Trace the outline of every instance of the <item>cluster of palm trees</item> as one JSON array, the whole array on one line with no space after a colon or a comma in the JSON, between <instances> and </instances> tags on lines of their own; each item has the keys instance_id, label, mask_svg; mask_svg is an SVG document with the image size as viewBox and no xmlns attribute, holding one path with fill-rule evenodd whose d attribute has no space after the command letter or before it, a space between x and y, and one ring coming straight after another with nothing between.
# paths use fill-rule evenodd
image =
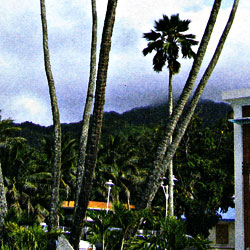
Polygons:
<instances>
[{"instance_id":1,"label":"cluster of palm trees","mask_svg":"<svg viewBox=\"0 0 250 250\"><path fill-rule=\"evenodd\" d=\"M47 218L49 213L49 206L51 198L53 165L54 154L52 137L43 137L38 148L31 147L24 138L15 136L21 130L14 125L12 120L0 120L1 146L0 150L1 154L0 160L2 173L1 177L2 191L7 200L7 203L2 198L1 200L5 206L5 210L0 210L7 212L7 204L9 208L13 207L18 212L27 211L27 215L34 215L41 222ZM108 179L112 179L115 185L112 195L113 201L124 201L130 203L131 190L144 181L148 167L140 168L139 166L151 147L152 141L147 140L147 150L142 147L146 147L145 140L145 136L149 137L149 131L147 134L134 136L132 135L110 135L107 140L100 145L99 155L97 163L97 171L95 171L95 187L91 195L92 200L105 201L107 193L104 184ZM78 152L77 154L78 144L76 139L72 138L71 134L63 134L62 139L62 153L60 183L60 201L75 199ZM144 138L144 142L140 139Z\"/></svg>"},{"instance_id":2,"label":"cluster of palm trees","mask_svg":"<svg viewBox=\"0 0 250 250\"><path fill-rule=\"evenodd\" d=\"M137 209L142 209L150 206L160 186L161 181L169 167L170 205L170 214L173 215L173 173L171 162L192 117L199 99L217 63L235 16L239 0L235 0L229 18L210 63L201 79L188 106L188 100L194 88L197 77L221 6L222 0L215 0L212 9L205 31L196 54L192 49L192 45L198 45L194 35L185 33L188 29L190 20L180 20L179 15L173 15L169 18L165 16L155 23L155 30L143 35L149 41L147 47L143 51L144 55L156 51L153 61L155 71L161 71L166 62L169 72L169 118L160 141L157 147L152 168L148 171L144 186L139 193L136 202ZM92 34L91 67L87 102L90 106L86 107L83 117L83 124L77 161L76 204L74 223L70 240L74 248L78 248L85 215L92 191L99 147L100 142L105 99L105 93L112 37L118 0L108 0L106 15L104 23L99 58L97 74L95 69L96 51L96 1L92 0L92 15L93 19ZM40 0L45 71L47 76L53 120L53 148L52 159L49 159L53 167L50 199L49 220L49 229L57 228L60 191L60 184L64 179L62 175L63 159L63 151L59 109L57 103L56 90L50 60L46 15L45 0ZM178 59L180 50L184 58L194 58L192 67L181 95L174 108L172 102L172 77L180 71L180 64ZM122 180L121 184L125 189L125 179L118 168L117 159L113 156L112 175L116 178L113 172L117 172L117 176ZM96 84L94 98L93 121L90 132L88 133L89 119L93 97L94 81ZM65 182L66 197L70 197L68 187L72 180ZM8 142L4 137L0 145L5 147ZM3 191L3 178L0 178L0 187ZM127 199L130 203L130 193L126 191ZM16 186L15 179L12 185L13 191ZM68 172L65 176L72 177L72 173ZM2 204L5 208L5 202L3 198ZM183 112L185 106L188 112ZM110 167L104 163L106 169ZM5 214L6 209L0 211Z\"/></svg>"},{"instance_id":3,"label":"cluster of palm trees","mask_svg":"<svg viewBox=\"0 0 250 250\"><path fill-rule=\"evenodd\" d=\"M5 209L0 211L6 213L8 209L15 209L18 214L25 212L28 216L35 217L37 221L43 222L48 217L52 186L53 153L52 142L51 138L43 138L39 150L28 145L24 138L14 136L20 129L15 126L11 120L2 120L0 122L1 144L5 146L0 148L1 154L0 161L2 174L0 182L3 189L1 201L5 207ZM75 149L76 143L74 139L70 139L66 136L63 136L63 144L62 151L64 155L62 159L62 173L60 181L60 198L66 200L69 196L75 185L75 166L76 158ZM4 214L1 214L1 219L4 219ZM3 199L5 198L7 202Z\"/></svg>"}]
</instances>

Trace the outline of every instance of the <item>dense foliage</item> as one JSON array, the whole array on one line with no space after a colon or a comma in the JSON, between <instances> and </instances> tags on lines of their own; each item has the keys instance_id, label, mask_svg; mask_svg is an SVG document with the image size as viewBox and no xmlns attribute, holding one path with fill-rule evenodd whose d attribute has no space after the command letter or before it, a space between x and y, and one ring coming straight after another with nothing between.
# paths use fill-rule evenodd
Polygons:
<instances>
[{"instance_id":1,"label":"dense foliage","mask_svg":"<svg viewBox=\"0 0 250 250\"><path fill-rule=\"evenodd\" d=\"M194 248L198 250L202 250L209 249L209 242L201 238L200 236L194 237L187 235L186 224L183 220L179 220L172 218L166 219L162 213L153 213L149 210L138 211L128 210L122 203L114 203L112 212L107 213L104 211L88 211L88 215L94 222L86 222L85 226L88 226L90 235L88 240L93 243L100 242L102 243L103 249L108 249L112 250L123 249L139 250L144 249L157 249L182 250L190 248ZM138 218L143 220L144 222L140 228L140 234L133 238L126 240L126 237L135 222Z\"/></svg>"},{"instance_id":2,"label":"dense foliage","mask_svg":"<svg viewBox=\"0 0 250 250\"><path fill-rule=\"evenodd\" d=\"M186 219L187 229L186 233L195 236L200 235L207 236L210 228L216 224L219 218L218 210L227 211L228 207L233 206L233 129L226 119L231 110L226 105L218 104L221 109L215 111L224 114L224 118L213 122L207 123L208 117L214 116L207 102L206 110L200 108L198 113L203 115L194 117L181 143L174 159L174 174L178 180L175 184L174 192L175 202L175 214L179 219L183 214ZM152 113L139 110L119 115L108 113L104 122L104 133L99 150L97 166L95 173L94 187L91 196L91 200L106 201L107 195L107 190L104 184L110 178L114 184L111 193L111 202L116 201L130 205L135 203L139 191L143 189L146 176L153 163L155 149L162 134L163 117L159 118L158 123L154 121L143 123L140 117L144 117L145 122ZM49 128L40 127L39 134L42 135L39 144L34 146L33 142L37 140L37 129L32 131L32 126L29 126L29 135L26 140L22 138L20 133L11 121L0 121L1 129L1 140L5 142L5 146L0 147L0 158L6 191L6 195L9 212L6 221L13 224L6 224L6 228L18 229L13 223L19 223L19 227L23 225L31 225L47 220L51 191L53 150L51 136L47 133ZM60 194L60 200L74 200L77 151L77 141L75 137L75 123L72 127L74 131L70 132L70 124L65 131L62 140L62 170ZM164 213L165 207L165 197L163 192L160 188L153 203L153 209ZM126 231L126 227L133 222L127 221L123 225L123 218L114 226ZM122 216L129 219L131 211L124 209ZM107 237L112 237L119 232L107 231ZM64 213L61 209L60 214L61 224L65 221ZM19 217L19 221L12 221L11 218L15 218L12 208ZM121 233L121 239L117 244L126 244ZM97 237L96 229L92 227L93 237ZM133 114L142 111L143 116ZM21 234L27 229L19 228ZM112 217L112 224L118 218ZM106 231L111 222L107 222ZM203 116L207 117L204 124L203 120ZM7 230L7 237L12 232ZM118 211L122 215L122 208ZM33 133L34 140L30 137ZM161 111L157 112L160 117Z\"/></svg>"}]
</instances>

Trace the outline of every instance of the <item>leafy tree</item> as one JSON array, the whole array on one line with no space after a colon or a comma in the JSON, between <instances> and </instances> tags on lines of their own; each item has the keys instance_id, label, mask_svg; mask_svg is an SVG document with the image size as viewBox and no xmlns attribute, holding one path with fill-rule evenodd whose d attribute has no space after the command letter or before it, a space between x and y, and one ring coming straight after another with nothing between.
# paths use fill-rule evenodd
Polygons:
<instances>
[{"instance_id":1,"label":"leafy tree","mask_svg":"<svg viewBox=\"0 0 250 250\"><path fill-rule=\"evenodd\" d=\"M165 64L168 63L169 75L169 88L168 103L168 107L169 117L172 113L173 109L173 94L172 79L173 75L179 73L181 65L178 61L179 53L180 48L183 58L191 58L195 56L192 46L199 44L194 39L196 35L190 34L183 34L189 29L190 20L181 20L178 14L170 16L171 18L165 15L159 21L155 21L155 31L152 30L148 33L144 33L144 38L149 42L147 46L148 47L143 50L143 54L146 55L151 52L156 51L156 53L153 59L153 67L156 72L160 72ZM168 178L169 182L169 195L170 193L169 202L169 215L173 216L174 213L173 208L174 207L173 200L173 163L172 160L169 164L169 174Z\"/></svg>"},{"instance_id":2,"label":"leafy tree","mask_svg":"<svg viewBox=\"0 0 250 250\"><path fill-rule=\"evenodd\" d=\"M229 128L229 125L223 122L212 128L204 127L200 118L195 117L188 128L186 133L177 151L175 160L176 164L176 170L175 174L179 180L176 184L176 202L178 205L176 209L179 216L185 213L188 226L188 233L192 235L203 234L206 238L209 233L209 229L213 227L219 220L218 210L227 211L229 206L234 206L233 200L234 186L233 173L234 169L233 162L233 130Z\"/></svg>"}]
</instances>

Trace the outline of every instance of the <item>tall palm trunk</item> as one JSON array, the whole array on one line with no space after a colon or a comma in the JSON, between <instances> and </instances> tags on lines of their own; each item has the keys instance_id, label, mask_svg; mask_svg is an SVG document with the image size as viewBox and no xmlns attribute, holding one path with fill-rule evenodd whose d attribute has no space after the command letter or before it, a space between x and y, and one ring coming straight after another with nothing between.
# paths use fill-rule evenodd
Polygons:
<instances>
[{"instance_id":1,"label":"tall palm trunk","mask_svg":"<svg viewBox=\"0 0 250 250\"><path fill-rule=\"evenodd\" d=\"M1 162L0 164L0 238L1 240L2 233L1 233L3 228L4 218L7 212L7 206L6 195L4 185L4 179L2 173Z\"/></svg>"},{"instance_id":2,"label":"tall palm trunk","mask_svg":"<svg viewBox=\"0 0 250 250\"><path fill-rule=\"evenodd\" d=\"M93 95L95 87L96 71L96 58L97 36L97 17L96 4L96 0L92 0L92 36L91 51L90 68L90 72L88 89L85 106L83 117L81 134L80 138L79 149L78 163L77 167L76 186L76 190L75 207L77 207L78 203L78 199L80 191L82 181L82 177L84 170L84 164L85 160L86 148L88 137L89 123L91 114L91 110L94 96Z\"/></svg>"},{"instance_id":3,"label":"tall palm trunk","mask_svg":"<svg viewBox=\"0 0 250 250\"><path fill-rule=\"evenodd\" d=\"M169 189L169 203L168 207L169 211L169 216L172 217L174 216L174 192L173 173L173 160L171 160L168 166L169 172L168 177ZM173 86L172 82L173 74L171 68L169 70L169 99L168 104L169 118L172 114L173 110ZM171 135L170 142L171 143L172 141L172 137ZM167 215L167 210L166 213Z\"/></svg>"},{"instance_id":4,"label":"tall palm trunk","mask_svg":"<svg viewBox=\"0 0 250 250\"><path fill-rule=\"evenodd\" d=\"M178 121L189 98L193 89L194 85L207 49L208 44L219 12L222 0L215 0L208 22L200 44L197 54L195 58L188 78L181 95L166 126L164 135L162 140L159 145L156 153L156 157L152 173L149 174L146 183L147 183L143 193L140 193L137 200L136 205L137 208L140 209L151 206L152 201L158 188L160 184L160 179L163 177L165 169L162 166L163 161L168 145L169 147L171 137L174 131Z\"/></svg>"},{"instance_id":5,"label":"tall palm trunk","mask_svg":"<svg viewBox=\"0 0 250 250\"><path fill-rule=\"evenodd\" d=\"M53 126L54 146L53 175L53 179L51 199L49 219L49 229L56 228L58 225L58 218L57 218L59 198L60 175L61 169L61 127L60 122L59 109L57 104L57 100L55 86L52 72L51 68L49 51L48 44L48 37L47 26L46 13L45 0L40 0L41 12L42 27L43 35L43 40L44 60L45 68L48 84L50 97L51 105L53 120Z\"/></svg>"},{"instance_id":6,"label":"tall palm trunk","mask_svg":"<svg viewBox=\"0 0 250 250\"><path fill-rule=\"evenodd\" d=\"M240 0L235 0L230 16L222 35L215 52L213 57L202 78L196 90L191 102L189 106L182 122L181 122L173 141L167 150L167 154L164 157L164 166L168 165L173 157L180 142L190 121L200 97L217 63L225 42L228 34L232 25L235 15L239 1ZM150 206L153 198L159 186L159 185L156 181L151 187L151 193L146 206ZM166 169L163 168L159 170L159 177L155 176L156 178L160 178Z\"/></svg>"},{"instance_id":7,"label":"tall palm trunk","mask_svg":"<svg viewBox=\"0 0 250 250\"><path fill-rule=\"evenodd\" d=\"M102 122L103 115L104 111L105 95L106 84L108 68L109 61L109 57L111 46L111 41L115 19L116 8L118 0L109 0L108 3L104 25L103 30L99 61L97 77L95 96L95 101L93 115L93 124L89 142L87 146L87 154L82 182L81 190L79 196L78 204L74 218L74 224L71 231L70 241L74 249L78 249L85 216L93 183L93 175L96 164L99 142L101 134Z\"/></svg>"},{"instance_id":8,"label":"tall palm trunk","mask_svg":"<svg viewBox=\"0 0 250 250\"><path fill-rule=\"evenodd\" d=\"M169 117L170 117L173 111L173 82L172 84L173 80L173 74L171 69L169 69L169 83L168 98L168 107Z\"/></svg>"}]
</instances>

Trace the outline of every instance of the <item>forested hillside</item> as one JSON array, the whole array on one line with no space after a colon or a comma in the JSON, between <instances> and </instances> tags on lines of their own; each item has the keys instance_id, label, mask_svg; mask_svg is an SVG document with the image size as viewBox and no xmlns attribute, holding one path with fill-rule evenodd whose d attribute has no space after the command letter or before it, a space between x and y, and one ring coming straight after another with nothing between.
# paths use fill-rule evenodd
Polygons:
<instances>
[{"instance_id":1,"label":"forested hillside","mask_svg":"<svg viewBox=\"0 0 250 250\"><path fill-rule=\"evenodd\" d=\"M197 109L196 114L192 119L174 157L174 174L177 179L174 190L175 208L176 217L186 216L188 228L188 233L195 236L199 234L207 236L209 228L215 225L219 218L217 212L219 208L223 211L234 205L232 197L234 192L233 183L233 125L227 121L232 114L232 110L229 105L222 103L215 103L211 101L201 101ZM155 153L163 134L163 126L166 121L166 105L139 108L120 114L113 112L105 113L102 140L100 144L94 180L94 187L91 193L90 200L106 202L107 196L106 181L111 180L115 184L112 188L111 201L118 201L129 204L135 204L139 193L144 190L147 176L154 163ZM23 129L12 127L12 120L2 120L0 126L3 135L14 135L13 142L7 147L0 148L2 169L5 183L8 208L17 207L21 215L30 220L46 221L48 216L52 178L53 148L52 127L45 127L28 122L14 125ZM75 199L76 173L78 150L78 136L81 123L62 124L63 135L62 140L62 170L60 192L60 201ZM154 211L164 212L165 196L160 188L153 202ZM203 218L202 223L196 218ZM63 224L64 217L62 213L61 218Z\"/></svg>"},{"instance_id":2,"label":"forested hillside","mask_svg":"<svg viewBox=\"0 0 250 250\"><path fill-rule=\"evenodd\" d=\"M102 136L105 140L111 134L115 135L120 133L125 134L131 130L131 127L136 126L154 127L157 126L162 125L166 122L167 112L167 104L161 104L161 105L136 108L121 114L114 112L106 112L104 115L103 133ZM201 100L196 110L196 114L201 118L203 122L203 126L213 126L218 121L223 118L227 117L232 112L232 108L228 104L224 103L218 103L208 100ZM15 125L23 128L19 135L27 139L31 146L39 147L41 140L42 137L50 137L53 131L51 126L47 127L41 126L37 124L33 124L32 122L25 122ZM77 139L80 132L81 123L79 121L78 123L62 124L62 130L64 134L69 133L71 134L73 138Z\"/></svg>"}]
</instances>

